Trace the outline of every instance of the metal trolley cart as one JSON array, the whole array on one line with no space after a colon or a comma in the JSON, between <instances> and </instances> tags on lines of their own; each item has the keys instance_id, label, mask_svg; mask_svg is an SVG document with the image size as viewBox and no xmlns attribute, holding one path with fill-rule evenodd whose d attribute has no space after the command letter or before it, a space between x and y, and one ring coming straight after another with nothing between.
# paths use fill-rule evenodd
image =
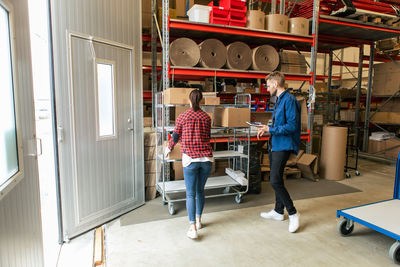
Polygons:
<instances>
[{"instance_id":1,"label":"metal trolley cart","mask_svg":"<svg viewBox=\"0 0 400 267\"><path fill-rule=\"evenodd\" d=\"M396 241L391 247L389 251L389 256L396 264L400 264L400 153L397 162L395 182L393 199L378 202L341 210L337 210L337 218L343 217L338 223L337 228L339 233L343 236L348 236L354 231L354 222L356 222L367 227L386 235L396 240Z\"/></svg>"},{"instance_id":2,"label":"metal trolley cart","mask_svg":"<svg viewBox=\"0 0 400 267\"><path fill-rule=\"evenodd\" d=\"M206 198L234 195L236 203L241 203L243 195L247 193L249 188L249 160L243 160L244 158L249 159L250 151L250 127L239 127L235 128L213 127L211 136L212 142L226 142L228 145L228 150L224 151L213 151L214 159L229 159L229 167L234 171L242 171L245 176L238 177L234 179L229 175L209 177L205 186ZM161 195L163 203L168 205L168 210L171 215L175 214L174 202L183 201L187 199L181 196L186 190L184 180L170 180L170 163L178 160L165 158L164 151L164 142L168 140L168 134L172 133L174 129L174 125L170 125L170 108L180 105L164 105L163 97L162 93L156 93L156 109L157 151L156 165L157 167L156 176L157 181L156 188ZM215 106L228 108L231 107L243 107L250 108L251 102L251 96L248 94L239 94L235 96L235 104L225 105L217 105ZM227 135L216 133L218 131L231 129L232 133ZM211 194L206 194L212 189L221 189L220 192L212 191ZM203 107L213 107L211 104Z\"/></svg>"}]
</instances>

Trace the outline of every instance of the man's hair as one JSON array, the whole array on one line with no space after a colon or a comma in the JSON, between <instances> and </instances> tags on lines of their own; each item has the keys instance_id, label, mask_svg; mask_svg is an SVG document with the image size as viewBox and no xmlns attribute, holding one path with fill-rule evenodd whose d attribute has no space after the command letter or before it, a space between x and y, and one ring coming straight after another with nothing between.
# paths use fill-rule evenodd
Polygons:
<instances>
[{"instance_id":1,"label":"man's hair","mask_svg":"<svg viewBox=\"0 0 400 267\"><path fill-rule=\"evenodd\" d=\"M190 101L192 105L192 107L194 111L198 111L200 109L200 105L199 104L203 97L201 91L197 89L196 89L192 91L191 92L189 96Z\"/></svg>"},{"instance_id":2,"label":"man's hair","mask_svg":"<svg viewBox=\"0 0 400 267\"><path fill-rule=\"evenodd\" d=\"M271 80L275 80L280 87L284 87L285 83L285 79L284 75L280 72L279 71L275 71L271 73L265 78L266 81Z\"/></svg>"}]
</instances>

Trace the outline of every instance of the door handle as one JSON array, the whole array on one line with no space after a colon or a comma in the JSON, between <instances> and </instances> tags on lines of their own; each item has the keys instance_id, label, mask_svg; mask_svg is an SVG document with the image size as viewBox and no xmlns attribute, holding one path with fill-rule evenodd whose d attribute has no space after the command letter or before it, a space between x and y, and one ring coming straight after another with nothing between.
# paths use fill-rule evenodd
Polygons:
<instances>
[{"instance_id":1,"label":"door handle","mask_svg":"<svg viewBox=\"0 0 400 267\"><path fill-rule=\"evenodd\" d=\"M57 129L57 139L58 143L59 143L63 142L64 138L63 132L63 128L60 126L58 126Z\"/></svg>"},{"instance_id":2,"label":"door handle","mask_svg":"<svg viewBox=\"0 0 400 267\"><path fill-rule=\"evenodd\" d=\"M134 128L128 127L129 132L130 131L134 131Z\"/></svg>"}]
</instances>

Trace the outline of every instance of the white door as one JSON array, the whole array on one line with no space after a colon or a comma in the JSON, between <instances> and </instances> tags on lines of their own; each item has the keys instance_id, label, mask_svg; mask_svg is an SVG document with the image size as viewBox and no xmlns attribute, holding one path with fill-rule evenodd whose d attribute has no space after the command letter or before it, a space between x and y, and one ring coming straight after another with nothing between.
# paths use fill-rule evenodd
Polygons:
<instances>
[{"instance_id":1,"label":"white door","mask_svg":"<svg viewBox=\"0 0 400 267\"><path fill-rule=\"evenodd\" d=\"M122 0L51 0L51 9L53 39L54 81L56 102L58 148L62 214L62 221L64 240L71 238L106 222L143 204L144 200L144 184L142 116L141 59L141 32L140 1Z\"/></svg>"}]
</instances>

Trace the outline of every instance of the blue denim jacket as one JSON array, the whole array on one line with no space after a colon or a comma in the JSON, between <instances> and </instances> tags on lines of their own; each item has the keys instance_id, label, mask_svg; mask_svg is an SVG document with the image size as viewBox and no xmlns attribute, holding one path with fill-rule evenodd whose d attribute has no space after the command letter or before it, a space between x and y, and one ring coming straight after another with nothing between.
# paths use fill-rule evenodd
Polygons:
<instances>
[{"instance_id":1,"label":"blue denim jacket","mask_svg":"<svg viewBox=\"0 0 400 267\"><path fill-rule=\"evenodd\" d=\"M273 124L269 129L270 134L272 137L272 151L292 151L297 154L299 150L300 143L301 125L301 120L300 113L301 109L300 105L294 96L289 93L286 89L278 98L275 107L272 118Z\"/></svg>"}]
</instances>

